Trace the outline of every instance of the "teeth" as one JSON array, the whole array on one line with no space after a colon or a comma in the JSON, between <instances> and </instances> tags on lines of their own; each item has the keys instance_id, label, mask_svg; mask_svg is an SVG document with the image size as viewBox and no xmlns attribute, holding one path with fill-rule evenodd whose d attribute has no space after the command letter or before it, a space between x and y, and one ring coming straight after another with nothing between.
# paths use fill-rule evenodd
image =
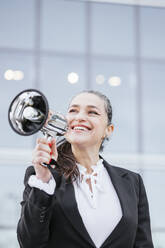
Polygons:
<instances>
[{"instance_id":1,"label":"teeth","mask_svg":"<svg viewBox=\"0 0 165 248\"><path fill-rule=\"evenodd\" d=\"M73 130L84 130L82 131L88 130L88 129L84 127L77 126L73 128L75 129Z\"/></svg>"}]
</instances>

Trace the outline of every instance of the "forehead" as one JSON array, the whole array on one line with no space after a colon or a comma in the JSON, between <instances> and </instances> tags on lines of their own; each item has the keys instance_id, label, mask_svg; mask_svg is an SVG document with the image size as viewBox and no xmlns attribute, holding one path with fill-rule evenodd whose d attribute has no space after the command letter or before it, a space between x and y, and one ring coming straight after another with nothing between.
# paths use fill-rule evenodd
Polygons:
<instances>
[{"instance_id":1,"label":"forehead","mask_svg":"<svg viewBox=\"0 0 165 248\"><path fill-rule=\"evenodd\" d=\"M84 107L91 106L89 105L94 106L95 106L99 109L101 110L105 110L104 104L104 100L102 99L98 96L94 94L90 93L80 93L79 95L75 96L72 100L70 104L70 106L75 105L79 105Z\"/></svg>"}]
</instances>

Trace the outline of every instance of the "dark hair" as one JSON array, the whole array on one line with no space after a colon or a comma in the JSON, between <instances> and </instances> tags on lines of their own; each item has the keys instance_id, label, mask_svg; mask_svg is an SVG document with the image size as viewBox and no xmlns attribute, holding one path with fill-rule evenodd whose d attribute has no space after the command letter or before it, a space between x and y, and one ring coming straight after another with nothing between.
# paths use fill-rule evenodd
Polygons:
<instances>
[{"instance_id":1,"label":"dark hair","mask_svg":"<svg viewBox=\"0 0 165 248\"><path fill-rule=\"evenodd\" d=\"M59 170L62 175L67 179L72 182L76 180L79 176L79 172L78 167L77 167L75 158L72 152L71 145L68 141L65 141L63 144L58 147L58 159L57 161L59 165ZM107 125L110 125L112 120L112 107L110 101L107 96L106 96L100 92L91 90L84 90L75 96L85 93L93 94L101 98L104 102L105 110L107 114L108 121ZM105 138L102 143L100 147L100 151L102 151L104 147L103 144L105 140L108 140L108 138ZM75 95L74 97L71 99L74 99Z\"/></svg>"}]
</instances>

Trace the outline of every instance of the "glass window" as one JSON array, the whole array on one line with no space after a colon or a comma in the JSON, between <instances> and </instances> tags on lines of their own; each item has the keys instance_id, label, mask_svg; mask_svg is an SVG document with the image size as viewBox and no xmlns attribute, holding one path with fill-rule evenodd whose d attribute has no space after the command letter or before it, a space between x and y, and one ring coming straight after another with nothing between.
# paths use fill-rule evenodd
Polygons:
<instances>
[{"instance_id":1,"label":"glass window","mask_svg":"<svg viewBox=\"0 0 165 248\"><path fill-rule=\"evenodd\" d=\"M17 161L12 162L12 164L8 165L4 164L0 164L1 173L0 178L0 185L2 190L0 192L0 201L4 203L2 204L1 205L0 218L1 222L1 226L8 227L16 227L18 220L20 216L20 210L21 206L20 205L20 201L22 200L22 196L24 185L23 183L24 177L25 172L27 165L25 167L25 163L21 165L17 165L13 162L17 163Z\"/></svg>"},{"instance_id":2,"label":"glass window","mask_svg":"<svg viewBox=\"0 0 165 248\"><path fill-rule=\"evenodd\" d=\"M118 152L137 152L137 127L136 104L136 86L135 65L130 62L112 62L102 61L98 61L94 61L92 65L92 85L93 89L103 92L104 94L108 96L111 102L113 110L113 117L112 121L115 127L112 135L109 142L105 147L105 151ZM99 84L99 76L97 75L102 75L103 79Z\"/></svg>"},{"instance_id":3,"label":"glass window","mask_svg":"<svg viewBox=\"0 0 165 248\"><path fill-rule=\"evenodd\" d=\"M140 29L141 49L141 55L144 57L165 58L165 45L164 47L165 41L165 31L164 27L165 19L165 8L153 8L145 7L140 9Z\"/></svg>"},{"instance_id":4,"label":"glass window","mask_svg":"<svg viewBox=\"0 0 165 248\"><path fill-rule=\"evenodd\" d=\"M165 127L165 117L164 113L165 99L165 83L164 85L165 77L165 64L158 64L154 63L152 64L142 63L142 91L143 107L142 112L143 134L142 136L143 140L143 151L147 153L164 153L165 149L165 131L164 133Z\"/></svg>"},{"instance_id":5,"label":"glass window","mask_svg":"<svg viewBox=\"0 0 165 248\"><path fill-rule=\"evenodd\" d=\"M69 102L74 95L85 88L86 77L85 72L85 62L83 59L67 57L43 57L41 61L41 89L46 96L48 100L51 109L55 111L59 111L62 113L66 113L67 107ZM68 75L71 82L77 81L77 83L69 83L68 80ZM71 73L76 73L74 74L69 74Z\"/></svg>"},{"instance_id":6,"label":"glass window","mask_svg":"<svg viewBox=\"0 0 165 248\"><path fill-rule=\"evenodd\" d=\"M18 244L16 232L16 228L11 228L13 229L9 228L11 229L0 229L0 247L3 248L19 248L19 244Z\"/></svg>"},{"instance_id":7,"label":"glass window","mask_svg":"<svg viewBox=\"0 0 165 248\"><path fill-rule=\"evenodd\" d=\"M165 229L161 230L155 231L152 233L153 241L155 246L153 247L164 248L165 240Z\"/></svg>"},{"instance_id":8,"label":"glass window","mask_svg":"<svg viewBox=\"0 0 165 248\"><path fill-rule=\"evenodd\" d=\"M34 7L35 1L31 0L25 1L27 0L14 0L12 1L8 0L4 0L6 1L1 1L0 14L0 46L4 47L17 48L21 49L22 48L29 48L29 49L34 47L35 38L35 34L34 30L35 26L35 11Z\"/></svg>"},{"instance_id":9,"label":"glass window","mask_svg":"<svg viewBox=\"0 0 165 248\"><path fill-rule=\"evenodd\" d=\"M0 117L1 127L2 133L1 131L0 147L26 148L31 146L31 142L32 138L30 137L26 137L20 136L13 131L10 127L8 121L8 109L11 102L16 95L23 90L29 88L33 88L34 82L34 58L30 56L21 55L15 54L9 55L5 55L1 54L0 61L0 78L1 82L0 101Z\"/></svg>"},{"instance_id":10,"label":"glass window","mask_svg":"<svg viewBox=\"0 0 165 248\"><path fill-rule=\"evenodd\" d=\"M102 54L116 55L123 56L121 55L129 56L133 56L135 53L135 26L134 11L134 7L128 6L124 6L109 4L103 4L98 3L92 4L91 13L91 42L92 52L96 54Z\"/></svg>"},{"instance_id":11,"label":"glass window","mask_svg":"<svg viewBox=\"0 0 165 248\"><path fill-rule=\"evenodd\" d=\"M18 165L19 157L18 156L18 152L17 154L17 160L13 161L9 164L5 164L7 160L3 162L3 164L0 163L0 171L1 169L0 178L0 189L1 187L0 196L0 202L4 202L1 205L0 210L0 226L1 224L0 233L0 247L3 248L18 248L19 246L17 239L16 231L16 227L21 214L21 207L20 203L22 200L22 195L24 186L23 183L24 176L27 165L25 167L25 159L23 164Z\"/></svg>"},{"instance_id":12,"label":"glass window","mask_svg":"<svg viewBox=\"0 0 165 248\"><path fill-rule=\"evenodd\" d=\"M65 1L43 0L42 17L41 22L42 26L41 35L41 48L45 49L70 52L85 52L85 26L86 22L85 13L85 4L80 2Z\"/></svg>"}]
</instances>

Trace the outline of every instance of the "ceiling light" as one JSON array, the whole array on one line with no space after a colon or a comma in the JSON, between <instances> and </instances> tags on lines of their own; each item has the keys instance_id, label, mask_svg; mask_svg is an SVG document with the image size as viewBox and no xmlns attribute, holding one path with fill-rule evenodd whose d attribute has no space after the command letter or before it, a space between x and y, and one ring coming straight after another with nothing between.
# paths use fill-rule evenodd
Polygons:
<instances>
[{"instance_id":1,"label":"ceiling light","mask_svg":"<svg viewBox=\"0 0 165 248\"><path fill-rule=\"evenodd\" d=\"M24 77L24 73L22 71L16 70L18 71L14 71L14 74L13 79L16 80L22 80Z\"/></svg>"},{"instance_id":2,"label":"ceiling light","mask_svg":"<svg viewBox=\"0 0 165 248\"><path fill-rule=\"evenodd\" d=\"M4 78L7 80L13 80L14 72L13 70L9 69L7 70L6 70L4 74Z\"/></svg>"},{"instance_id":3,"label":"ceiling light","mask_svg":"<svg viewBox=\"0 0 165 248\"><path fill-rule=\"evenodd\" d=\"M121 80L120 77L114 76L109 78L108 83L112 86L119 86L121 84Z\"/></svg>"},{"instance_id":4,"label":"ceiling light","mask_svg":"<svg viewBox=\"0 0 165 248\"><path fill-rule=\"evenodd\" d=\"M67 79L68 77L68 82L72 84L73 84L77 83L79 79L79 75L77 73L73 72L71 72L70 74L69 72Z\"/></svg>"}]
</instances>

